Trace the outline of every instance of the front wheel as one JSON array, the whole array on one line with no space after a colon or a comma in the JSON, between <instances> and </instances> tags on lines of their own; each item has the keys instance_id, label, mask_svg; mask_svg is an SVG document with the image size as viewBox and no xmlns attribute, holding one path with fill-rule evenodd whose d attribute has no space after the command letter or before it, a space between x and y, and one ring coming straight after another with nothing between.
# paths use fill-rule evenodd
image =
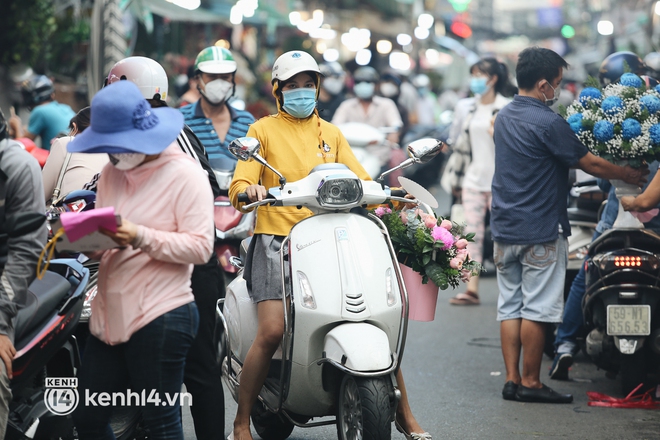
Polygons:
<instances>
[{"instance_id":1,"label":"front wheel","mask_svg":"<svg viewBox=\"0 0 660 440\"><path fill-rule=\"evenodd\" d=\"M389 377L364 378L347 375L343 378L339 393L337 424L338 436L339 440L387 440L391 438L391 430L392 400L390 390L391 386Z\"/></svg>"},{"instance_id":2,"label":"front wheel","mask_svg":"<svg viewBox=\"0 0 660 440\"><path fill-rule=\"evenodd\" d=\"M621 379L622 391L623 395L628 395L632 390L645 381L646 377L646 362L644 352L640 350L631 355L621 354L620 367L619 374Z\"/></svg>"}]
</instances>

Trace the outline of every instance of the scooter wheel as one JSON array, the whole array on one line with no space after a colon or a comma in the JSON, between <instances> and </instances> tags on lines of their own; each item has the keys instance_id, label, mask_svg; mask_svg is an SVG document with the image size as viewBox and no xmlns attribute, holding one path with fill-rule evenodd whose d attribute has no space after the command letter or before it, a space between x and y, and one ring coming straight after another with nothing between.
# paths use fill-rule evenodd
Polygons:
<instances>
[{"instance_id":1,"label":"scooter wheel","mask_svg":"<svg viewBox=\"0 0 660 440\"><path fill-rule=\"evenodd\" d=\"M387 376L369 378L347 375L343 378L339 393L337 428L339 440L383 440L391 438L391 426L392 402L390 390L391 386L390 380Z\"/></svg>"}]
</instances>

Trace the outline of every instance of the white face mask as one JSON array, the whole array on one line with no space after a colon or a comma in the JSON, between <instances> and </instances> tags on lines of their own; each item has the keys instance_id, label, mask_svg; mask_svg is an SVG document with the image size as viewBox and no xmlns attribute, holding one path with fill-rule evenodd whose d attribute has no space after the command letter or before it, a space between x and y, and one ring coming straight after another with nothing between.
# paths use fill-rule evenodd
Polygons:
<instances>
[{"instance_id":1,"label":"white face mask","mask_svg":"<svg viewBox=\"0 0 660 440\"><path fill-rule=\"evenodd\" d=\"M380 90L382 95L389 98L390 97L396 96L399 92L399 91L398 87L394 84L390 82L385 82L380 85Z\"/></svg>"},{"instance_id":2,"label":"white face mask","mask_svg":"<svg viewBox=\"0 0 660 440\"><path fill-rule=\"evenodd\" d=\"M558 100L560 96L561 92L561 88L559 86L556 88L552 87L552 86L549 82L548 84L553 90L553 98L549 99L546 96L542 91L542 93L545 99L545 105L549 107L553 106Z\"/></svg>"},{"instance_id":3,"label":"white face mask","mask_svg":"<svg viewBox=\"0 0 660 440\"><path fill-rule=\"evenodd\" d=\"M210 103L214 104L218 104L223 102L227 100L231 95L233 88L233 84L230 82L221 79L217 79L212 81L205 85L202 93Z\"/></svg>"},{"instance_id":4,"label":"white face mask","mask_svg":"<svg viewBox=\"0 0 660 440\"><path fill-rule=\"evenodd\" d=\"M328 77L323 79L322 86L326 91L332 95L337 95L342 91L344 86L344 82L342 78L334 77Z\"/></svg>"},{"instance_id":5,"label":"white face mask","mask_svg":"<svg viewBox=\"0 0 660 440\"><path fill-rule=\"evenodd\" d=\"M146 155L141 153L120 153L114 154L108 153L109 159L113 166L120 170L129 170L134 168L142 164L146 157Z\"/></svg>"}]
</instances>

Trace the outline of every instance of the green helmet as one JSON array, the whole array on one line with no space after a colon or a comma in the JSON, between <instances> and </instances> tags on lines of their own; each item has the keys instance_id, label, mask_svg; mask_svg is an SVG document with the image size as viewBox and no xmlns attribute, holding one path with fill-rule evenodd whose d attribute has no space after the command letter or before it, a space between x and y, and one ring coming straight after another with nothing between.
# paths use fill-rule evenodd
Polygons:
<instances>
[{"instance_id":1,"label":"green helmet","mask_svg":"<svg viewBox=\"0 0 660 440\"><path fill-rule=\"evenodd\" d=\"M212 46L204 49L197 55L194 66L195 71L212 74L220 74L237 72L237 64L229 50L227 49L216 46Z\"/></svg>"}]
</instances>

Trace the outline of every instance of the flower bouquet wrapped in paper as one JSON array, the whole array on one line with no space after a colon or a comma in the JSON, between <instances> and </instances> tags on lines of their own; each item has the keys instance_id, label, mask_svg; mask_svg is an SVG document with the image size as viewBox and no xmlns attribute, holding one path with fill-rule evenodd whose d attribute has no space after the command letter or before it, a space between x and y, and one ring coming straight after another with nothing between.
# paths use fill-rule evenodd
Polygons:
<instances>
[{"instance_id":1,"label":"flower bouquet wrapped in paper","mask_svg":"<svg viewBox=\"0 0 660 440\"><path fill-rule=\"evenodd\" d=\"M449 286L457 287L461 281L467 282L471 276L477 276L481 271L481 264L471 259L467 251L467 243L473 241L474 233L465 233L464 226L454 223L447 219L438 218L419 209L411 210L393 211L391 207L382 206L373 211L381 219L387 228L394 248L399 258L399 262L409 267L422 276L422 283L426 284L430 280L441 289L445 291Z\"/></svg>"},{"instance_id":2,"label":"flower bouquet wrapped in paper","mask_svg":"<svg viewBox=\"0 0 660 440\"><path fill-rule=\"evenodd\" d=\"M628 164L632 167L640 167L646 162L651 162L660 158L660 85L649 89L643 79L632 73L624 73L618 83L610 84L601 90L596 80L591 78L588 82L589 87L585 88L574 103L560 111L583 144L595 155L620 165ZM617 228L643 228L643 224L620 206L617 219L613 226ZM638 195L642 189L620 180L612 180L617 196Z\"/></svg>"},{"instance_id":3,"label":"flower bouquet wrapped in paper","mask_svg":"<svg viewBox=\"0 0 660 440\"><path fill-rule=\"evenodd\" d=\"M589 80L590 87L585 88L574 103L560 110L572 129L587 148L595 155L614 163L619 163L625 160L630 166L637 167L641 166L644 160L650 162L660 157L660 85L653 88L647 88L643 79L633 73L625 73L618 83L609 85L601 90L595 80Z\"/></svg>"}]
</instances>

